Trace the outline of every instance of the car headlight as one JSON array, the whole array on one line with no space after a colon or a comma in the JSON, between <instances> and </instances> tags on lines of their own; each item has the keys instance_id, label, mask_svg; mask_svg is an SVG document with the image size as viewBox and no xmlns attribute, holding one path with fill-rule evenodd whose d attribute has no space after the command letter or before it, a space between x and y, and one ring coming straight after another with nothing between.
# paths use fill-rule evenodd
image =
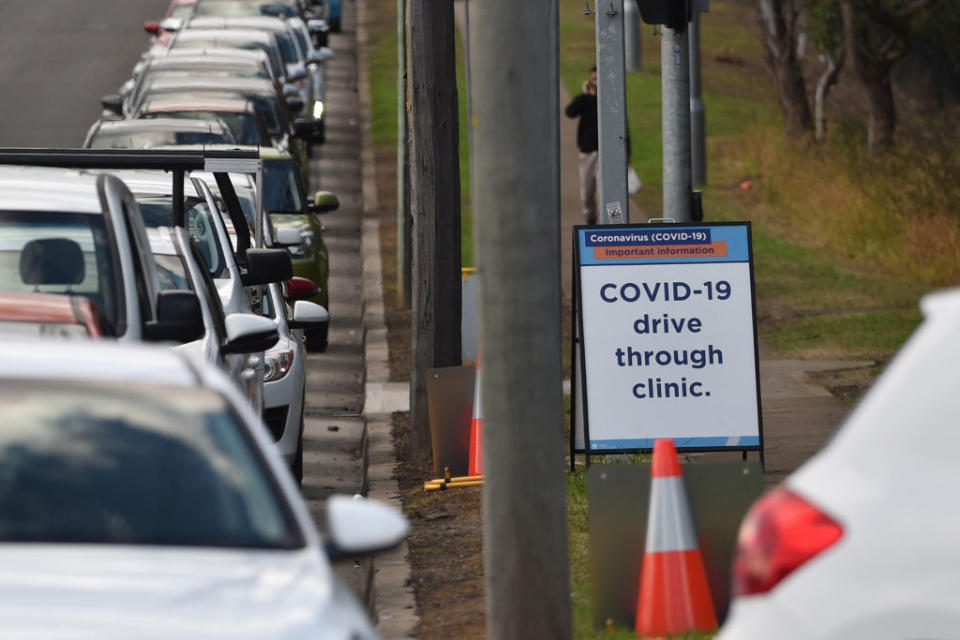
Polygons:
<instances>
[{"instance_id":1,"label":"car headlight","mask_svg":"<svg viewBox=\"0 0 960 640\"><path fill-rule=\"evenodd\" d=\"M324 102L319 100L314 103L313 110L313 119L318 120L322 118L324 113L325 107Z\"/></svg>"},{"instance_id":2,"label":"car headlight","mask_svg":"<svg viewBox=\"0 0 960 640\"><path fill-rule=\"evenodd\" d=\"M265 369L266 367L264 382L269 382L279 380L286 376L289 372L293 364L294 354L293 350L274 350L265 353Z\"/></svg>"}]
</instances>

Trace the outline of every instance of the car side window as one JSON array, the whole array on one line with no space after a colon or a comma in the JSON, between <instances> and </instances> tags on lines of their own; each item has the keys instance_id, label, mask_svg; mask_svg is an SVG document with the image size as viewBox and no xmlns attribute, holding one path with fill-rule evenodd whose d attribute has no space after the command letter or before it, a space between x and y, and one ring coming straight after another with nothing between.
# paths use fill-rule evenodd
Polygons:
<instances>
[{"instance_id":1,"label":"car side window","mask_svg":"<svg viewBox=\"0 0 960 640\"><path fill-rule=\"evenodd\" d=\"M215 333L220 344L225 343L227 334L225 323L225 313L214 283L208 271L202 268L204 264L202 254L195 241L190 240L190 250L197 264L202 267L198 270L201 274L202 283L194 283L198 294L203 297L211 312Z\"/></svg>"},{"instance_id":2,"label":"car side window","mask_svg":"<svg viewBox=\"0 0 960 640\"><path fill-rule=\"evenodd\" d=\"M146 284L148 276L143 266L143 261L147 255L152 259L152 254L141 246L130 223L131 218L127 202L121 202L124 222L133 259L138 302L142 322L153 319L152 306Z\"/></svg>"}]
</instances>

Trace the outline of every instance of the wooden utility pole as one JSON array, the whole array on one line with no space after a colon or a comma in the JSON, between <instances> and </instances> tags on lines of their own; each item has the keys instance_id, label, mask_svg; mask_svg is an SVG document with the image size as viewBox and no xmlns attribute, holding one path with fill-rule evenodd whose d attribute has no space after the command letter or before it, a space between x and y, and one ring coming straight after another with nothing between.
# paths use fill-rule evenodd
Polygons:
<instances>
[{"instance_id":1,"label":"wooden utility pole","mask_svg":"<svg viewBox=\"0 0 960 640\"><path fill-rule=\"evenodd\" d=\"M413 306L413 367L411 379L410 453L415 462L425 463L432 455L426 389L426 372L429 368L460 365L461 361L461 237L458 144L459 129L456 73L454 5L450 0L410 0L410 72L412 83L412 156L410 165L412 194L413 244L412 298Z\"/></svg>"},{"instance_id":2,"label":"wooden utility pole","mask_svg":"<svg viewBox=\"0 0 960 640\"><path fill-rule=\"evenodd\" d=\"M569 562L566 539L561 336L558 1L483 0L474 5L473 25L474 137L474 234L479 277L483 371L482 379L484 466L484 555L488 637L492 640L531 638L569 640L572 635Z\"/></svg>"}]
</instances>

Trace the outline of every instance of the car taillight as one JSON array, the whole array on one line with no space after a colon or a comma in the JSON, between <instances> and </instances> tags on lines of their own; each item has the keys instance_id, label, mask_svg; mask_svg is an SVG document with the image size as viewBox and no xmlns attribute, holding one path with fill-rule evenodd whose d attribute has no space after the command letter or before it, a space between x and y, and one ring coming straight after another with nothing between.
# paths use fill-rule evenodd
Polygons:
<instances>
[{"instance_id":1,"label":"car taillight","mask_svg":"<svg viewBox=\"0 0 960 640\"><path fill-rule=\"evenodd\" d=\"M762 496L750 509L744 519L739 530L737 554L733 566L733 588L735 597L768 592L785 577L839 540L843 532L841 525L798 495L784 488L776 488Z\"/></svg>"}]
</instances>

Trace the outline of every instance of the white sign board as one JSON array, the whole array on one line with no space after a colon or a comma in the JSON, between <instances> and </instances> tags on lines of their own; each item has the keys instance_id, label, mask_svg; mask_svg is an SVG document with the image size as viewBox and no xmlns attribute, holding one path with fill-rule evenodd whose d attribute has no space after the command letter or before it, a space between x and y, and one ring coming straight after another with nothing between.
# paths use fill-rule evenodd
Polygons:
<instances>
[{"instance_id":1,"label":"white sign board","mask_svg":"<svg viewBox=\"0 0 960 640\"><path fill-rule=\"evenodd\" d=\"M703 450L756 450L762 448L755 313L749 223L714 223L693 225L663 224L577 227L577 261L583 388L585 447L590 452L649 450L656 438L673 438L677 448Z\"/></svg>"}]
</instances>

